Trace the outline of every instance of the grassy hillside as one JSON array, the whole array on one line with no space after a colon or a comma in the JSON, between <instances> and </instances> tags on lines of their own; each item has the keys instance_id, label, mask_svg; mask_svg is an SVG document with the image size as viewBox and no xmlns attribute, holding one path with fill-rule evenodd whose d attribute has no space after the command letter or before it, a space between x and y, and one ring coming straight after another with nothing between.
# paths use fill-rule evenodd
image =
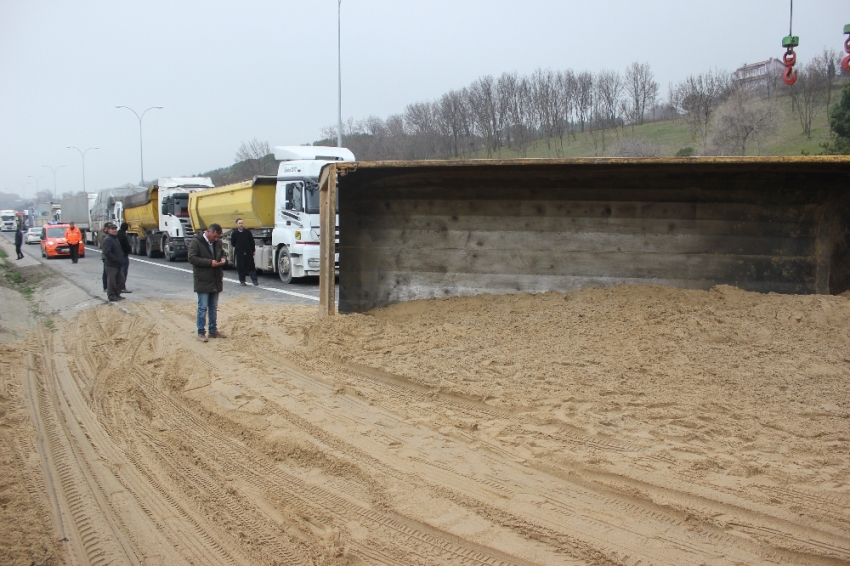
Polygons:
<instances>
[{"instance_id":1,"label":"grassy hillside","mask_svg":"<svg viewBox=\"0 0 850 566\"><path fill-rule=\"evenodd\" d=\"M576 139L564 142L564 157L615 156L619 154L620 140L641 140L659 148L661 156L673 156L681 149L691 147L699 154L702 150L699 141L692 139L683 120L668 120L604 132L604 150L601 132L577 134ZM798 155L802 153L817 154L822 151L819 144L830 141L830 132L825 111L820 112L813 121L811 140L804 134L797 114L792 109L790 97L779 97L778 102L778 117L775 131L762 139L761 152L754 142L748 146L748 155ZM558 157L555 140L548 148L545 141L538 141L526 150L526 157ZM510 158L523 157L519 152L507 147L493 157ZM837 103L839 89L832 100ZM487 157L483 152L475 157Z\"/></svg>"}]
</instances>

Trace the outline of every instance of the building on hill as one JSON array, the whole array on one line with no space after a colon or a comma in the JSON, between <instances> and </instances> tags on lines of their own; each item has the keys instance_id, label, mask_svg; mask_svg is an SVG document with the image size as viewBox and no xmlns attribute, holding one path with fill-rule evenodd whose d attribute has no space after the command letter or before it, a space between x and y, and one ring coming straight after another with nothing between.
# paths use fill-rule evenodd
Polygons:
<instances>
[{"instance_id":1,"label":"building on hill","mask_svg":"<svg viewBox=\"0 0 850 566\"><path fill-rule=\"evenodd\" d=\"M776 76L780 75L784 72L785 68L784 64L776 58L770 58L767 60L742 66L732 73L732 80L736 83L757 83L762 81L769 76Z\"/></svg>"}]
</instances>

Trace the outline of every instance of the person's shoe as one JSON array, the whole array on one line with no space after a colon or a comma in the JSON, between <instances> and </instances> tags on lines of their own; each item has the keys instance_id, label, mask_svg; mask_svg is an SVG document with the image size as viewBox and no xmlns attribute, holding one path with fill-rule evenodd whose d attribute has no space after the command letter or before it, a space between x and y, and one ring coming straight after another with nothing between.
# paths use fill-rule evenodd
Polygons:
<instances>
[{"instance_id":1,"label":"person's shoe","mask_svg":"<svg viewBox=\"0 0 850 566\"><path fill-rule=\"evenodd\" d=\"M253 281L253 285L255 286L259 286L259 285L258 281Z\"/></svg>"},{"instance_id":2,"label":"person's shoe","mask_svg":"<svg viewBox=\"0 0 850 566\"><path fill-rule=\"evenodd\" d=\"M247 286L246 282L240 282L240 285L243 286Z\"/></svg>"},{"instance_id":3,"label":"person's shoe","mask_svg":"<svg viewBox=\"0 0 850 566\"><path fill-rule=\"evenodd\" d=\"M208 342L208 338L207 338L206 334L200 333L197 335L197 339L202 342Z\"/></svg>"},{"instance_id":4,"label":"person's shoe","mask_svg":"<svg viewBox=\"0 0 850 566\"><path fill-rule=\"evenodd\" d=\"M132 293L132 291L127 289L123 289L121 292L122 294L125 293Z\"/></svg>"},{"instance_id":5,"label":"person's shoe","mask_svg":"<svg viewBox=\"0 0 850 566\"><path fill-rule=\"evenodd\" d=\"M112 297L108 299L110 303L111 302L117 302L125 299L119 296L116 297Z\"/></svg>"},{"instance_id":6,"label":"person's shoe","mask_svg":"<svg viewBox=\"0 0 850 566\"><path fill-rule=\"evenodd\" d=\"M212 338L226 338L228 337L224 334L220 332L210 332L209 335Z\"/></svg>"},{"instance_id":7,"label":"person's shoe","mask_svg":"<svg viewBox=\"0 0 850 566\"><path fill-rule=\"evenodd\" d=\"M116 299L117 300L126 300L126 298L122 296L119 295Z\"/></svg>"}]
</instances>

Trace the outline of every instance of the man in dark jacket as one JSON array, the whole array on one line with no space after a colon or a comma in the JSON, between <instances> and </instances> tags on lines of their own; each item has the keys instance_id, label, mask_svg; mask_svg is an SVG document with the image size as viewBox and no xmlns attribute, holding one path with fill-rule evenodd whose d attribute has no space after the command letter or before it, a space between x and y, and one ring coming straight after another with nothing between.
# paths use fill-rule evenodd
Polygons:
<instances>
[{"instance_id":1,"label":"man in dark jacket","mask_svg":"<svg viewBox=\"0 0 850 566\"><path fill-rule=\"evenodd\" d=\"M129 262L129 256L131 251L131 247L127 235L128 223L122 222L119 230L117 234L117 237L123 253L124 257L122 265L122 271L124 278L124 282L125 288L128 274ZM127 288L122 289L122 293L132 293Z\"/></svg>"},{"instance_id":2,"label":"man in dark jacket","mask_svg":"<svg viewBox=\"0 0 850 566\"><path fill-rule=\"evenodd\" d=\"M23 233L20 225L18 224L16 228L15 241L15 247L17 256L17 260L22 259L24 256L21 251L21 247L23 243Z\"/></svg>"},{"instance_id":3,"label":"man in dark jacket","mask_svg":"<svg viewBox=\"0 0 850 566\"><path fill-rule=\"evenodd\" d=\"M227 262L219 239L223 230L219 224L211 224L205 231L197 234L190 242L188 248L188 261L193 267L193 276L194 290L198 295L197 324L198 341L208 342L206 329L207 315L209 313L209 337L218 338L227 338L217 328L217 308L219 295L223 288L223 268Z\"/></svg>"},{"instance_id":4,"label":"man in dark jacket","mask_svg":"<svg viewBox=\"0 0 850 566\"><path fill-rule=\"evenodd\" d=\"M231 244L235 251L235 258L239 281L242 286L246 285L245 279L246 274L250 276L254 286L258 286L258 280L254 261L255 247L255 243L251 231L245 228L243 220L240 218L236 220L237 228L231 232Z\"/></svg>"},{"instance_id":5,"label":"man in dark jacket","mask_svg":"<svg viewBox=\"0 0 850 566\"><path fill-rule=\"evenodd\" d=\"M117 237L117 226L110 224L103 242L102 252L107 276L107 295L110 302L125 300L121 295L124 285L124 277L121 269L123 262L124 255Z\"/></svg>"}]
</instances>

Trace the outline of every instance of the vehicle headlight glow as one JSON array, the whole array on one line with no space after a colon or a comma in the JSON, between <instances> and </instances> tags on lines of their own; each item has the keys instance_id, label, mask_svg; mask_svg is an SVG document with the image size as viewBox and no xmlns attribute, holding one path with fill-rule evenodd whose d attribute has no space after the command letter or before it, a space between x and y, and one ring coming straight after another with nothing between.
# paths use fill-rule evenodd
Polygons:
<instances>
[{"instance_id":1,"label":"vehicle headlight glow","mask_svg":"<svg viewBox=\"0 0 850 566\"><path fill-rule=\"evenodd\" d=\"M52 246L55 245L56 242L52 240L47 240L47 244Z\"/></svg>"}]
</instances>

